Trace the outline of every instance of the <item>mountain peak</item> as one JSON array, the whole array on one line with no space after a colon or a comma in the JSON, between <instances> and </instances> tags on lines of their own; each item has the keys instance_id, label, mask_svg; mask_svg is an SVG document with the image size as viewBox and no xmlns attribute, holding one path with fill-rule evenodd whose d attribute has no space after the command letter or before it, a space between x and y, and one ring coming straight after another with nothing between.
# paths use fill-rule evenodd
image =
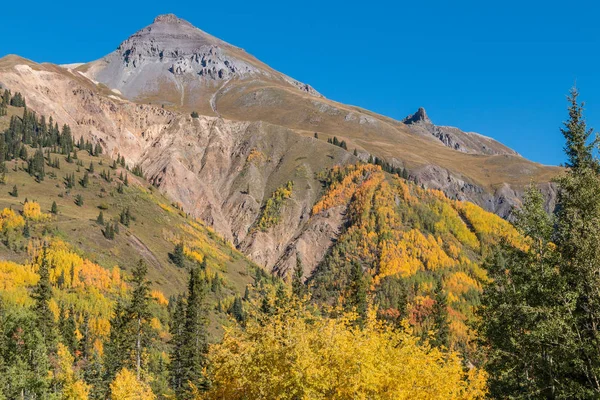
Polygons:
<instances>
[{"instance_id":1,"label":"mountain peak","mask_svg":"<svg viewBox=\"0 0 600 400\"><path fill-rule=\"evenodd\" d=\"M406 124L424 123L428 124L432 124L432 122L429 118L424 108L420 107L414 114L408 116L401 121Z\"/></svg>"},{"instance_id":2,"label":"mountain peak","mask_svg":"<svg viewBox=\"0 0 600 400\"><path fill-rule=\"evenodd\" d=\"M175 14L169 13L170 14L165 14L159 15L154 19L153 23L162 23L160 22L167 23L176 23L187 22L177 17Z\"/></svg>"}]
</instances>

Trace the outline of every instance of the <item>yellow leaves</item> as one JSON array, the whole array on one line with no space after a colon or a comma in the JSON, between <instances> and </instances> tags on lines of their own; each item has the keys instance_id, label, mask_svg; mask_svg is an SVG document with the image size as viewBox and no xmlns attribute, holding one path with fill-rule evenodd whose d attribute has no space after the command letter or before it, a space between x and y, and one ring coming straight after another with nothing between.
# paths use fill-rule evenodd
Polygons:
<instances>
[{"instance_id":1,"label":"yellow leaves","mask_svg":"<svg viewBox=\"0 0 600 400\"><path fill-rule=\"evenodd\" d=\"M154 330L158 331L162 330L162 325L159 319L155 317L153 317L150 321L150 325Z\"/></svg>"},{"instance_id":2,"label":"yellow leaves","mask_svg":"<svg viewBox=\"0 0 600 400\"><path fill-rule=\"evenodd\" d=\"M334 181L329 188L326 194L313 206L312 213L313 215L325 210L348 203L351 197L362 182L370 178L371 174L377 173L383 178L383 172L379 166L368 164L358 164L345 167L335 166L332 170L330 175L335 176L340 175L344 177L339 181Z\"/></svg>"},{"instance_id":3,"label":"yellow leaves","mask_svg":"<svg viewBox=\"0 0 600 400\"><path fill-rule=\"evenodd\" d=\"M152 290L150 295L158 304L162 306L166 306L168 305L168 301L164 294L161 291L157 290Z\"/></svg>"},{"instance_id":4,"label":"yellow leaves","mask_svg":"<svg viewBox=\"0 0 600 400\"><path fill-rule=\"evenodd\" d=\"M526 245L524 239L510 223L494 214L490 213L475 205L469 202L453 201L454 206L468 221L476 232L486 237L493 243L497 242L501 238L505 239L512 245L518 248L522 248Z\"/></svg>"},{"instance_id":5,"label":"yellow leaves","mask_svg":"<svg viewBox=\"0 0 600 400\"><path fill-rule=\"evenodd\" d=\"M266 159L266 156L261 152L255 148L252 148L249 153L246 160L247 164L251 164L256 165L262 164Z\"/></svg>"},{"instance_id":6,"label":"yellow leaves","mask_svg":"<svg viewBox=\"0 0 600 400\"><path fill-rule=\"evenodd\" d=\"M7 261L0 261L0 297L3 301L20 305L28 305L31 301L26 287L34 286L38 281L39 277L34 271L32 265L21 265Z\"/></svg>"},{"instance_id":7,"label":"yellow leaves","mask_svg":"<svg viewBox=\"0 0 600 400\"><path fill-rule=\"evenodd\" d=\"M110 386L111 396L111 400L152 400L156 398L148 384L144 382L137 380L135 373L124 367L122 370L118 372Z\"/></svg>"},{"instance_id":8,"label":"yellow leaves","mask_svg":"<svg viewBox=\"0 0 600 400\"><path fill-rule=\"evenodd\" d=\"M80 380L76 380L64 388L61 398L63 400L84 400L88 399L90 387L84 381Z\"/></svg>"},{"instance_id":9,"label":"yellow leaves","mask_svg":"<svg viewBox=\"0 0 600 400\"><path fill-rule=\"evenodd\" d=\"M58 322L60 317L60 309L55 299L54 298L50 299L50 300L48 305L51 312L52 312L53 316L55 322Z\"/></svg>"},{"instance_id":10,"label":"yellow leaves","mask_svg":"<svg viewBox=\"0 0 600 400\"><path fill-rule=\"evenodd\" d=\"M16 213L11 209L5 207L0 214L0 227L3 232L12 231L18 229L22 229L25 225L25 221L22 216L21 216Z\"/></svg>"},{"instance_id":11,"label":"yellow leaves","mask_svg":"<svg viewBox=\"0 0 600 400\"><path fill-rule=\"evenodd\" d=\"M57 359L54 371L54 379L62 385L62 391L60 399L65 400L84 400L88 398L90 389L88 385L80 379L77 379L73 370L74 357L70 353L66 346L61 343L57 344Z\"/></svg>"},{"instance_id":12,"label":"yellow leaves","mask_svg":"<svg viewBox=\"0 0 600 400\"><path fill-rule=\"evenodd\" d=\"M110 321L106 318L97 317L99 318L90 318L89 325L90 323L90 330L93 335L100 337L107 337L110 333Z\"/></svg>"},{"instance_id":13,"label":"yellow leaves","mask_svg":"<svg viewBox=\"0 0 600 400\"><path fill-rule=\"evenodd\" d=\"M181 238L172 237L171 241L175 244L183 241L184 245L184 254L200 263L208 256L211 259L215 261L215 265L221 265L230 260L229 255L223 253L209 238L216 238L217 234L212 229L203 226L195 222L191 221L189 223L180 225L180 227L184 234Z\"/></svg>"},{"instance_id":14,"label":"yellow leaves","mask_svg":"<svg viewBox=\"0 0 600 400\"><path fill-rule=\"evenodd\" d=\"M204 256L198 252L189 248L189 247L184 245L183 251L186 256L194 260L198 263L202 263L204 259Z\"/></svg>"},{"instance_id":15,"label":"yellow leaves","mask_svg":"<svg viewBox=\"0 0 600 400\"><path fill-rule=\"evenodd\" d=\"M413 229L407 232L397 232L393 240L388 240L382 241L380 262L378 274L379 279L391 275L399 274L404 277L412 276L419 270L436 270L442 268L448 268L453 266L457 263L445 253L440 242L432 235L425 236L419 230Z\"/></svg>"},{"instance_id":16,"label":"yellow leaves","mask_svg":"<svg viewBox=\"0 0 600 400\"><path fill-rule=\"evenodd\" d=\"M48 245L46 256L49 263L52 267L50 275L51 282L56 283L59 278L63 280L66 287L77 288L84 288L93 287L105 291L120 291L122 284L120 273L114 269L110 271L86 259L84 259L73 251L69 245L59 239L55 239ZM41 261L41 255L38 250L36 265Z\"/></svg>"},{"instance_id":17,"label":"yellow leaves","mask_svg":"<svg viewBox=\"0 0 600 400\"><path fill-rule=\"evenodd\" d=\"M479 291L481 291L481 285L474 279L469 276L464 272L458 271L451 274L445 281L445 288L450 292L457 295L461 295L472 289Z\"/></svg>"},{"instance_id":18,"label":"yellow leaves","mask_svg":"<svg viewBox=\"0 0 600 400\"><path fill-rule=\"evenodd\" d=\"M35 222L42 221L48 219L48 214L42 213L39 203L31 201L29 201L24 204L23 211L23 216L27 219Z\"/></svg>"},{"instance_id":19,"label":"yellow leaves","mask_svg":"<svg viewBox=\"0 0 600 400\"><path fill-rule=\"evenodd\" d=\"M103 342L99 339L95 339L93 344L93 348L96 353L100 356L103 356L104 352L104 347Z\"/></svg>"},{"instance_id":20,"label":"yellow leaves","mask_svg":"<svg viewBox=\"0 0 600 400\"><path fill-rule=\"evenodd\" d=\"M269 228L279 223L281 216L281 211L284 204L285 200L291 198L293 186L293 181L288 181L285 185L276 189L267 200L256 223L255 229L265 231Z\"/></svg>"},{"instance_id":21,"label":"yellow leaves","mask_svg":"<svg viewBox=\"0 0 600 400\"><path fill-rule=\"evenodd\" d=\"M348 315L333 319L312 315L301 305L293 304L283 313L261 323L251 320L245 330L237 328L227 331L222 343L211 346L210 357L214 368L211 372L212 387L207 394L198 394L197 398L218 399L331 399L467 399L482 398L485 393L485 377L477 370L464 373L459 357L454 353L444 353L427 345L420 345L418 339L408 330L395 330L369 316L363 330L353 323L354 316Z\"/></svg>"},{"instance_id":22,"label":"yellow leaves","mask_svg":"<svg viewBox=\"0 0 600 400\"><path fill-rule=\"evenodd\" d=\"M169 213L175 213L175 210L173 209L169 206L165 204L161 203L158 203L159 207L163 209L165 211Z\"/></svg>"}]
</instances>

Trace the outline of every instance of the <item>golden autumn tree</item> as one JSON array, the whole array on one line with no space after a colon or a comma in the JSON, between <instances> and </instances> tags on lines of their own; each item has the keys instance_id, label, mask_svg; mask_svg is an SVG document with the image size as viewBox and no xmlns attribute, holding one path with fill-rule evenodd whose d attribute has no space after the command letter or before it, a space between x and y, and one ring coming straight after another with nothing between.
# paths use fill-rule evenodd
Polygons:
<instances>
[{"instance_id":1,"label":"golden autumn tree","mask_svg":"<svg viewBox=\"0 0 600 400\"><path fill-rule=\"evenodd\" d=\"M156 398L149 385L146 383L137 379L135 373L127 368L123 368L120 372L118 372L110 386L111 400L152 400Z\"/></svg>"},{"instance_id":2,"label":"golden autumn tree","mask_svg":"<svg viewBox=\"0 0 600 400\"><path fill-rule=\"evenodd\" d=\"M77 378L73 369L74 358L70 353L67 347L60 342L57 347L57 359L56 366L54 370L54 379L62 387L61 400L84 400L88 399L89 393L89 386L82 380Z\"/></svg>"},{"instance_id":3,"label":"golden autumn tree","mask_svg":"<svg viewBox=\"0 0 600 400\"><path fill-rule=\"evenodd\" d=\"M376 399L472 399L483 398L485 394L485 375L475 368L465 373L458 355L452 352L448 353L419 342L409 329L397 330L375 318L375 313L371 311L362 329L355 323L356 315L350 314L334 319L314 315L300 302L293 301L271 317L260 320L249 320L246 329L234 328L227 331L222 343L213 345L210 351L212 385L208 393L196 392L197 399Z\"/></svg>"}]
</instances>

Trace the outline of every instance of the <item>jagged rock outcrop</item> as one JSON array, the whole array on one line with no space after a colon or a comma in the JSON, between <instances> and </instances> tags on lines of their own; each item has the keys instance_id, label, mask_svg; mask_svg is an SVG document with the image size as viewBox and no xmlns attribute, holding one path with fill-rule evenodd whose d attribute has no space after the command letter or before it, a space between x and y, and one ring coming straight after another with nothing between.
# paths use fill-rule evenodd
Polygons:
<instances>
[{"instance_id":1,"label":"jagged rock outcrop","mask_svg":"<svg viewBox=\"0 0 600 400\"><path fill-rule=\"evenodd\" d=\"M465 132L453 127L435 125L428 116L424 108L420 107L417 112L404 118L402 122L407 125L415 132L422 134L429 134L436 138L446 146L455 150L460 151L465 153L495 155L502 154L518 155L517 152L490 138L473 132Z\"/></svg>"},{"instance_id":2,"label":"jagged rock outcrop","mask_svg":"<svg viewBox=\"0 0 600 400\"><path fill-rule=\"evenodd\" d=\"M423 107L420 107L417 111L417 112L404 118L402 122L409 125L420 123L427 124L432 124L432 123Z\"/></svg>"}]
</instances>

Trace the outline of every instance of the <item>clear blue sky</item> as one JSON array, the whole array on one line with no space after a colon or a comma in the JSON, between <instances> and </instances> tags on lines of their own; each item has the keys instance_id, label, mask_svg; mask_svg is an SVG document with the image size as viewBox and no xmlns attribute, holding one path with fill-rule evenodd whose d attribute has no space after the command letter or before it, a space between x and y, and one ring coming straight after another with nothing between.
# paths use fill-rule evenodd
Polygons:
<instances>
[{"instance_id":1,"label":"clear blue sky","mask_svg":"<svg viewBox=\"0 0 600 400\"><path fill-rule=\"evenodd\" d=\"M94 60L114 50L123 39L151 22L156 15L171 12L212 34L246 50L276 69L310 84L329 98L369 109L399 119L423 106L436 124L455 126L494 137L531 159L548 164L563 163L563 141L558 129L566 116L565 95L576 80L586 104L588 123L600 129L600 35L598 26L600 7L591 1L409 1L307 1L299 2L271 1L146 1L141 5L132 1L103 0L98 2L72 2L52 1L4 2L0 11L3 33L0 37L0 55L15 53L39 62L69 63Z\"/></svg>"}]
</instances>

